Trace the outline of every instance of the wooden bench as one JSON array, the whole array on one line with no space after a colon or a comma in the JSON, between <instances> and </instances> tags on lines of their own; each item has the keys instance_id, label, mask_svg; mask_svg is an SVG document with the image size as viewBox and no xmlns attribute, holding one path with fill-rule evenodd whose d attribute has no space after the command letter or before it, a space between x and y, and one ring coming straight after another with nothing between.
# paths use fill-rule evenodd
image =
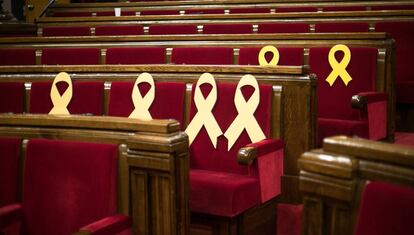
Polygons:
<instances>
[{"instance_id":1,"label":"wooden bench","mask_svg":"<svg viewBox=\"0 0 414 235\"><path fill-rule=\"evenodd\" d=\"M412 232L411 224L407 220L414 211L413 203L414 167L414 150L408 147L341 136L324 139L323 149L317 149L304 153L299 160L300 174L300 189L304 197L304 234L354 234L370 234L377 233L385 234L404 233L408 234Z\"/></svg>"},{"instance_id":2,"label":"wooden bench","mask_svg":"<svg viewBox=\"0 0 414 235\"><path fill-rule=\"evenodd\" d=\"M188 182L188 139L179 129L177 121L167 120L141 121L117 117L64 116L24 114L0 114L0 138L2 143L5 139L12 138L20 140L18 146L20 154L17 160L19 166L23 166L25 161L24 155L27 151L27 143L34 139L46 139L64 142L70 141L74 145L79 142L88 143L110 144L118 149L117 176L118 180L117 187L117 212L126 215L130 215L133 219L133 229L136 234L162 234L158 231L163 231L169 234L188 234L189 218L189 208L187 192ZM19 181L17 189L19 202L22 198L22 176L7 179ZM149 203L148 198L161 197L162 201ZM152 218L151 223L148 222L148 218ZM6 157L2 155L1 162ZM2 193L8 192L2 188ZM159 184L161 179L164 184Z\"/></svg>"}]
</instances>

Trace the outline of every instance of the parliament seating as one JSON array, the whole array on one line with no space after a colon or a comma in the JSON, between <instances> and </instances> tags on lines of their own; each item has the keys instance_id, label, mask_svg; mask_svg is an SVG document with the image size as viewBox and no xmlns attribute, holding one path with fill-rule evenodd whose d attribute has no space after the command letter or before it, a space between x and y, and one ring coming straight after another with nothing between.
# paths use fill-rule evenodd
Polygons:
<instances>
[{"instance_id":1,"label":"parliament seating","mask_svg":"<svg viewBox=\"0 0 414 235\"><path fill-rule=\"evenodd\" d=\"M3 102L0 102L0 113L23 113L24 109L25 101L25 90L24 83L22 82L16 82L11 81L7 82L1 82L0 85L0 100ZM9 102L4 102L7 101Z\"/></svg>"},{"instance_id":2,"label":"parliament seating","mask_svg":"<svg viewBox=\"0 0 414 235\"><path fill-rule=\"evenodd\" d=\"M107 48L106 53L105 63L108 64L164 64L166 61L166 49L161 47L146 47L128 48L117 47L113 48Z\"/></svg>"},{"instance_id":3,"label":"parliament seating","mask_svg":"<svg viewBox=\"0 0 414 235\"><path fill-rule=\"evenodd\" d=\"M72 27L49 27L43 28L42 36L90 36L90 31L89 27L85 26L76 26Z\"/></svg>"},{"instance_id":4,"label":"parliament seating","mask_svg":"<svg viewBox=\"0 0 414 235\"><path fill-rule=\"evenodd\" d=\"M110 36L129 35L140 35L144 34L144 30L142 26L140 25L103 25L95 27L95 35L98 36Z\"/></svg>"},{"instance_id":5,"label":"parliament seating","mask_svg":"<svg viewBox=\"0 0 414 235\"><path fill-rule=\"evenodd\" d=\"M304 225L303 234L396 234L409 234L414 231L409 220L414 212L413 168L414 152L412 148L391 144L371 141L365 139L337 136L324 139L323 148L304 153L299 160L300 172L300 188L304 196Z\"/></svg>"},{"instance_id":6,"label":"parliament seating","mask_svg":"<svg viewBox=\"0 0 414 235\"><path fill-rule=\"evenodd\" d=\"M2 153L0 157L0 189L2 193L0 195L0 208L9 204L15 203L19 201L18 192L18 183L20 179L19 174L20 151L21 139L12 137L0 137L0 152Z\"/></svg>"},{"instance_id":7,"label":"parliament seating","mask_svg":"<svg viewBox=\"0 0 414 235\"><path fill-rule=\"evenodd\" d=\"M199 64L210 65L229 65L233 64L233 48L229 47L178 47L172 49L171 56L171 63L176 64L191 64L195 65Z\"/></svg>"},{"instance_id":8,"label":"parliament seating","mask_svg":"<svg viewBox=\"0 0 414 235\"><path fill-rule=\"evenodd\" d=\"M162 35L169 34L167 35L178 34L197 34L198 32L197 25L193 24L183 25L185 24L179 25L175 25L167 24L165 25L153 25L149 26L148 34L153 35Z\"/></svg>"},{"instance_id":9,"label":"parliament seating","mask_svg":"<svg viewBox=\"0 0 414 235\"><path fill-rule=\"evenodd\" d=\"M89 65L100 64L100 50L97 48L46 48L42 50L41 60L41 64L50 65L78 65L80 64L85 65Z\"/></svg>"}]
</instances>

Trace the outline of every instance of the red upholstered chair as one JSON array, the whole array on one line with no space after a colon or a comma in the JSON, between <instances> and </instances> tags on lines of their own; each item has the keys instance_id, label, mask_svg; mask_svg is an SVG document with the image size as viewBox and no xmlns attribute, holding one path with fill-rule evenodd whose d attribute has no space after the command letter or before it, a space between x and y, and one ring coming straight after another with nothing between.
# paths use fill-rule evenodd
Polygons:
<instances>
[{"instance_id":1,"label":"red upholstered chair","mask_svg":"<svg viewBox=\"0 0 414 235\"><path fill-rule=\"evenodd\" d=\"M385 32L389 33L396 43L396 93L397 103L401 103L414 104L414 72L412 69L410 61L414 52L414 48L413 44L414 38L414 22L377 22L374 29L378 32Z\"/></svg>"},{"instance_id":2,"label":"red upholstered chair","mask_svg":"<svg viewBox=\"0 0 414 235\"><path fill-rule=\"evenodd\" d=\"M192 213L198 213L230 218L234 218L249 209L259 205L277 196L280 192L280 178L283 171L283 144L281 140L266 139L252 144L250 138L246 131L243 131L232 147L228 151L228 140L223 134L217 138L217 148L214 147L205 128L201 128L190 146L190 209ZM213 108L212 113L224 134L238 114L234 101L235 92L237 87L237 83L217 83L217 100ZM271 106L272 87L268 85L259 85L260 100L254 116L266 137L270 136ZM256 148L258 156L251 165L242 165L238 163L237 156L241 148L246 146ZM249 99L254 90L250 85L244 85L241 90L245 99ZM192 98L190 109L190 120L192 120L198 111ZM203 83L200 87L204 97L209 97L209 86ZM193 85L193 98L195 93L195 85Z\"/></svg>"},{"instance_id":3,"label":"red upholstered chair","mask_svg":"<svg viewBox=\"0 0 414 235\"><path fill-rule=\"evenodd\" d=\"M356 226L355 235L379 234L383 235L404 234L414 234L414 228L412 225L412 219L414 216L414 189L409 187L380 182L368 182L365 187L361 200L357 224Z\"/></svg>"},{"instance_id":4,"label":"red upholstered chair","mask_svg":"<svg viewBox=\"0 0 414 235\"><path fill-rule=\"evenodd\" d=\"M104 86L103 82L84 82L72 81L73 93L71 101L68 106L69 113L74 114L84 114L103 115L104 91ZM52 82L34 82L31 87L30 98L29 113L35 113L46 114L50 112L53 107L53 104L50 97ZM58 82L57 86L61 95L66 89L67 85L64 83L60 86Z\"/></svg>"},{"instance_id":5,"label":"red upholstered chair","mask_svg":"<svg viewBox=\"0 0 414 235\"><path fill-rule=\"evenodd\" d=\"M23 48L19 48L13 49L15 48L11 49L0 49L0 66L3 65L35 65L36 63L36 58L35 49Z\"/></svg>"},{"instance_id":6,"label":"red upholstered chair","mask_svg":"<svg viewBox=\"0 0 414 235\"><path fill-rule=\"evenodd\" d=\"M20 151L21 145L21 140L17 138L0 137L0 192L0 208L5 205L17 202L18 196L18 180Z\"/></svg>"},{"instance_id":7,"label":"red upholstered chair","mask_svg":"<svg viewBox=\"0 0 414 235\"><path fill-rule=\"evenodd\" d=\"M184 25L186 24L174 25L169 24L167 25L151 25L149 28L149 34L152 35L160 35L169 34L167 35L176 34L196 34L198 33L197 29L197 25Z\"/></svg>"},{"instance_id":8,"label":"red upholstered chair","mask_svg":"<svg viewBox=\"0 0 414 235\"><path fill-rule=\"evenodd\" d=\"M319 33L338 32L369 32L369 25L368 23L358 22L349 22L345 23L319 23L315 24L315 32Z\"/></svg>"},{"instance_id":9,"label":"red upholstered chair","mask_svg":"<svg viewBox=\"0 0 414 235\"><path fill-rule=\"evenodd\" d=\"M253 33L253 25L251 24L205 24L203 27L203 34L249 34Z\"/></svg>"},{"instance_id":10,"label":"red upholstered chair","mask_svg":"<svg viewBox=\"0 0 414 235\"><path fill-rule=\"evenodd\" d=\"M92 16L92 13L90 12L56 12L51 16L56 17L85 17Z\"/></svg>"},{"instance_id":11,"label":"red upholstered chair","mask_svg":"<svg viewBox=\"0 0 414 235\"><path fill-rule=\"evenodd\" d=\"M185 10L185 14L225 14L224 9L188 9L190 10Z\"/></svg>"},{"instance_id":12,"label":"red upholstered chair","mask_svg":"<svg viewBox=\"0 0 414 235\"><path fill-rule=\"evenodd\" d=\"M193 47L176 47L178 48L173 48L171 58L171 63L176 64L196 64L217 65L228 65L233 64L233 49L225 47L199 47L201 48Z\"/></svg>"},{"instance_id":13,"label":"red upholstered chair","mask_svg":"<svg viewBox=\"0 0 414 235\"><path fill-rule=\"evenodd\" d=\"M232 8L234 9L230 9L230 14L234 14L251 13L270 13L270 8Z\"/></svg>"},{"instance_id":14,"label":"red upholstered chair","mask_svg":"<svg viewBox=\"0 0 414 235\"><path fill-rule=\"evenodd\" d=\"M277 13L281 13L296 12L317 12L317 8L315 7L277 7L276 10Z\"/></svg>"},{"instance_id":15,"label":"red upholstered chair","mask_svg":"<svg viewBox=\"0 0 414 235\"><path fill-rule=\"evenodd\" d=\"M161 47L138 47L136 48L108 48L106 56L106 64L166 64L166 49Z\"/></svg>"},{"instance_id":16,"label":"red upholstered chair","mask_svg":"<svg viewBox=\"0 0 414 235\"><path fill-rule=\"evenodd\" d=\"M91 36L90 29L88 26L81 27L83 26L75 26L73 27L44 27L43 29L42 36Z\"/></svg>"},{"instance_id":17,"label":"red upholstered chair","mask_svg":"<svg viewBox=\"0 0 414 235\"><path fill-rule=\"evenodd\" d=\"M305 23L265 23L261 24L258 24L258 33L308 33L310 32L310 28L309 24Z\"/></svg>"},{"instance_id":18,"label":"red upholstered chair","mask_svg":"<svg viewBox=\"0 0 414 235\"><path fill-rule=\"evenodd\" d=\"M18 221L23 221L20 234L71 234L80 230L91 232L91 234L133 234L130 229L131 223L129 217L117 213L117 172L118 146L111 144L39 139L30 139L28 143L25 157L23 195L21 204L10 204L0 209L1 230L5 229L11 224Z\"/></svg>"},{"instance_id":19,"label":"red upholstered chair","mask_svg":"<svg viewBox=\"0 0 414 235\"><path fill-rule=\"evenodd\" d=\"M303 56L304 52L303 48L277 48L280 54L278 65L300 66L304 64ZM239 55L239 65L259 65L258 56L261 48L253 47L247 47L245 48L240 48ZM272 53L265 54L265 57L269 62L272 58Z\"/></svg>"},{"instance_id":20,"label":"red upholstered chair","mask_svg":"<svg viewBox=\"0 0 414 235\"><path fill-rule=\"evenodd\" d=\"M115 11L103 11L99 12L96 12L96 15L99 16L115 16ZM121 16L136 16L135 11L121 11Z\"/></svg>"},{"instance_id":21,"label":"red upholstered chair","mask_svg":"<svg viewBox=\"0 0 414 235\"><path fill-rule=\"evenodd\" d=\"M24 113L25 94L25 90L24 83L20 82L0 82L0 113Z\"/></svg>"},{"instance_id":22,"label":"red upholstered chair","mask_svg":"<svg viewBox=\"0 0 414 235\"><path fill-rule=\"evenodd\" d=\"M100 64L100 48L46 48L42 50L41 64L48 65L93 65Z\"/></svg>"},{"instance_id":23,"label":"red upholstered chair","mask_svg":"<svg viewBox=\"0 0 414 235\"><path fill-rule=\"evenodd\" d=\"M155 97L149 109L149 111L153 119L174 119L183 124L184 119L183 115L184 111L185 87L185 83L163 82L155 82ZM109 100L108 115L115 116L128 117L134 109L134 106L131 97L134 82L112 82L110 91ZM142 95L146 94L149 89L149 83L139 83L138 87Z\"/></svg>"},{"instance_id":24,"label":"red upholstered chair","mask_svg":"<svg viewBox=\"0 0 414 235\"><path fill-rule=\"evenodd\" d=\"M350 48L351 56L351 61L345 69L352 78L347 87L339 76L331 87L326 79L332 71L332 69L328 61L328 55L331 48L311 48L309 55L309 62L312 72L316 74L318 78L318 86L317 90L318 100L318 138L317 142L320 146L324 137L341 134L351 136L356 135L362 137L376 140L385 138L387 126L387 98L386 94L376 91L377 48ZM354 97L354 101L360 101L361 107L352 107L351 100L356 94L360 97ZM344 53L338 52L335 55L338 62L343 59L339 56Z\"/></svg>"},{"instance_id":25,"label":"red upholstered chair","mask_svg":"<svg viewBox=\"0 0 414 235\"><path fill-rule=\"evenodd\" d=\"M180 14L178 10L145 10L140 12L140 15L178 15Z\"/></svg>"},{"instance_id":26,"label":"red upholstered chair","mask_svg":"<svg viewBox=\"0 0 414 235\"><path fill-rule=\"evenodd\" d=\"M365 11L366 9L366 7L362 6L331 6L329 7L323 7L323 11L327 12L330 11Z\"/></svg>"},{"instance_id":27,"label":"red upholstered chair","mask_svg":"<svg viewBox=\"0 0 414 235\"><path fill-rule=\"evenodd\" d=\"M95 31L95 35L98 36L108 36L127 35L140 35L144 34L143 26L141 25L104 25L102 26L96 26Z\"/></svg>"},{"instance_id":28,"label":"red upholstered chair","mask_svg":"<svg viewBox=\"0 0 414 235\"><path fill-rule=\"evenodd\" d=\"M373 6L370 8L373 10L409 10L414 9L414 5L410 4L411 5L406 4L408 5L389 5Z\"/></svg>"}]
</instances>

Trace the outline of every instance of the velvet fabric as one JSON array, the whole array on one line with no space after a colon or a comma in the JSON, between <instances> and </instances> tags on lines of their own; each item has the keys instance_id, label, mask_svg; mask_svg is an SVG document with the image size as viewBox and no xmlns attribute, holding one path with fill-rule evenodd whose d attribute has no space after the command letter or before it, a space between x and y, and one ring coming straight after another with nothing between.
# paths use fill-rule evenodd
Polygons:
<instances>
[{"instance_id":1,"label":"velvet fabric","mask_svg":"<svg viewBox=\"0 0 414 235\"><path fill-rule=\"evenodd\" d=\"M203 28L203 34L252 34L253 32L253 28L252 24L205 24Z\"/></svg>"},{"instance_id":2,"label":"velvet fabric","mask_svg":"<svg viewBox=\"0 0 414 235\"><path fill-rule=\"evenodd\" d=\"M387 94L380 92L364 92L357 94L364 97L367 102L366 109L362 110L360 119L368 121L369 133L368 138L376 140L381 139L386 137L387 129Z\"/></svg>"},{"instance_id":3,"label":"velvet fabric","mask_svg":"<svg viewBox=\"0 0 414 235\"><path fill-rule=\"evenodd\" d=\"M277 13L288 12L317 12L317 8L315 7L277 7L276 10Z\"/></svg>"},{"instance_id":4,"label":"velvet fabric","mask_svg":"<svg viewBox=\"0 0 414 235\"><path fill-rule=\"evenodd\" d=\"M71 114L84 114L103 115L104 90L104 86L103 82L84 82L72 81L73 89L73 94L72 99L68 106L68 109ZM33 82L31 89L30 98L29 113L39 113L48 114L53 107L53 104L50 98L50 93L52 82ZM62 93L65 91L61 91L61 95Z\"/></svg>"},{"instance_id":5,"label":"velvet fabric","mask_svg":"<svg viewBox=\"0 0 414 235\"><path fill-rule=\"evenodd\" d=\"M44 27L42 32L42 36L89 36L91 35L89 26L74 26L72 27Z\"/></svg>"},{"instance_id":6,"label":"velvet fabric","mask_svg":"<svg viewBox=\"0 0 414 235\"><path fill-rule=\"evenodd\" d=\"M42 54L41 63L45 65L95 65L100 64L100 48L46 48L42 50Z\"/></svg>"},{"instance_id":7,"label":"velvet fabric","mask_svg":"<svg viewBox=\"0 0 414 235\"><path fill-rule=\"evenodd\" d=\"M109 216L93 223L83 227L79 230L83 231L87 231L90 235L111 235L116 234L121 235L118 233L122 231L122 235L130 234L132 235L132 232L130 228L132 224L132 223L131 219L127 216L119 214L113 216Z\"/></svg>"},{"instance_id":8,"label":"velvet fabric","mask_svg":"<svg viewBox=\"0 0 414 235\"><path fill-rule=\"evenodd\" d=\"M11 49L0 49L0 65L34 65L36 64L36 60L35 49L23 48L15 48Z\"/></svg>"},{"instance_id":9,"label":"velvet fabric","mask_svg":"<svg viewBox=\"0 0 414 235\"><path fill-rule=\"evenodd\" d=\"M364 138L369 138L369 133L368 135L369 129L367 120L362 121L358 120L347 120L337 119L323 118L319 117L317 123L317 145L318 147L322 146L323 140L325 137L340 135L353 136L355 135Z\"/></svg>"},{"instance_id":10,"label":"velvet fabric","mask_svg":"<svg viewBox=\"0 0 414 235\"><path fill-rule=\"evenodd\" d=\"M373 6L370 8L373 10L410 10L414 9L414 5L410 4L412 5L389 5Z\"/></svg>"},{"instance_id":11,"label":"velvet fabric","mask_svg":"<svg viewBox=\"0 0 414 235\"><path fill-rule=\"evenodd\" d=\"M56 12L51 16L56 17L87 17L92 16L92 13L90 12Z\"/></svg>"},{"instance_id":12,"label":"velvet fabric","mask_svg":"<svg viewBox=\"0 0 414 235\"><path fill-rule=\"evenodd\" d=\"M190 10L185 10L185 14L224 14L224 9L188 9Z\"/></svg>"},{"instance_id":13,"label":"velvet fabric","mask_svg":"<svg viewBox=\"0 0 414 235\"><path fill-rule=\"evenodd\" d=\"M143 26L141 25L103 25L101 26L96 26L95 29L95 35L98 36L109 36L128 35L140 35L144 34Z\"/></svg>"},{"instance_id":14,"label":"velvet fabric","mask_svg":"<svg viewBox=\"0 0 414 235\"><path fill-rule=\"evenodd\" d=\"M140 15L178 15L180 14L178 10L145 10L140 12Z\"/></svg>"},{"instance_id":15,"label":"velvet fabric","mask_svg":"<svg viewBox=\"0 0 414 235\"><path fill-rule=\"evenodd\" d=\"M166 64L166 49L161 47L138 47L136 48L108 48L106 56L106 64Z\"/></svg>"},{"instance_id":16,"label":"velvet fabric","mask_svg":"<svg viewBox=\"0 0 414 235\"><path fill-rule=\"evenodd\" d=\"M81 226L92 223L97 220L116 213L116 187L118 145L56 140L32 139L28 142L25 163L23 206L26 224L25 229L28 234L70 234L77 231Z\"/></svg>"},{"instance_id":17,"label":"velvet fabric","mask_svg":"<svg viewBox=\"0 0 414 235\"><path fill-rule=\"evenodd\" d=\"M20 156L21 140L17 138L0 137L0 142L0 192L0 207L13 203L17 202L18 183L19 169L19 160Z\"/></svg>"},{"instance_id":18,"label":"velvet fabric","mask_svg":"<svg viewBox=\"0 0 414 235\"><path fill-rule=\"evenodd\" d=\"M397 84L396 88L397 103L407 103L414 104L414 93L409 88L414 80L414 72L410 63L412 54L414 50L412 43L414 40L414 22L377 22L374 29L378 32L385 32L389 33L396 43L396 84Z\"/></svg>"},{"instance_id":19,"label":"velvet fabric","mask_svg":"<svg viewBox=\"0 0 414 235\"><path fill-rule=\"evenodd\" d=\"M389 183L377 182L368 182L362 195L355 235L370 235L379 234L383 235L406 234L414 234L414 226L412 226L412 219L414 216L414 191L412 187L394 185Z\"/></svg>"},{"instance_id":20,"label":"velvet fabric","mask_svg":"<svg viewBox=\"0 0 414 235\"><path fill-rule=\"evenodd\" d=\"M304 52L303 48L277 48L280 54L278 65L294 65L299 66L304 64L303 57ZM260 52L261 48L253 47L246 47L240 48L239 55L239 65L257 65L259 64L258 60L258 56ZM267 53L265 56L266 60L269 61L273 58L271 53Z\"/></svg>"},{"instance_id":21,"label":"velvet fabric","mask_svg":"<svg viewBox=\"0 0 414 235\"><path fill-rule=\"evenodd\" d=\"M368 23L358 22L354 22L340 23L337 22L333 23L319 23L315 24L315 32L319 33L340 32L369 32L369 25Z\"/></svg>"},{"instance_id":22,"label":"velvet fabric","mask_svg":"<svg viewBox=\"0 0 414 235\"><path fill-rule=\"evenodd\" d=\"M216 65L229 65L233 64L233 48L223 47L176 47L178 48L173 48L171 58L171 63L176 64L195 64Z\"/></svg>"},{"instance_id":23,"label":"velvet fabric","mask_svg":"<svg viewBox=\"0 0 414 235\"><path fill-rule=\"evenodd\" d=\"M365 11L366 9L366 7L362 6L331 6L329 7L323 7L323 11L325 12L336 11Z\"/></svg>"},{"instance_id":24,"label":"velvet fabric","mask_svg":"<svg viewBox=\"0 0 414 235\"><path fill-rule=\"evenodd\" d=\"M152 35L162 35L166 34L170 35L175 34L197 34L197 25L188 25L184 24L178 25L173 25L169 24L167 25L151 25L149 28L149 34Z\"/></svg>"},{"instance_id":25,"label":"velvet fabric","mask_svg":"<svg viewBox=\"0 0 414 235\"><path fill-rule=\"evenodd\" d=\"M23 218L23 214L22 205L17 203L13 204L9 204L0 208L0 232L4 232L3 229L4 228L14 223L15 223ZM9 233L4 233L7 234Z\"/></svg>"},{"instance_id":26,"label":"velvet fabric","mask_svg":"<svg viewBox=\"0 0 414 235\"><path fill-rule=\"evenodd\" d=\"M258 24L258 33L308 33L310 32L310 28L309 24L305 23L261 23L263 24Z\"/></svg>"},{"instance_id":27,"label":"velvet fabric","mask_svg":"<svg viewBox=\"0 0 414 235\"><path fill-rule=\"evenodd\" d=\"M298 204L298 205L279 203L277 206L277 235L300 235L302 234L303 218L302 220L303 214L303 204Z\"/></svg>"},{"instance_id":28,"label":"velvet fabric","mask_svg":"<svg viewBox=\"0 0 414 235\"><path fill-rule=\"evenodd\" d=\"M230 14L235 14L252 13L270 13L270 8L234 8L229 10L230 12Z\"/></svg>"},{"instance_id":29,"label":"velvet fabric","mask_svg":"<svg viewBox=\"0 0 414 235\"><path fill-rule=\"evenodd\" d=\"M181 126L184 120L183 113L184 113L185 85L184 83L164 82L155 82L155 98L149 109L151 115L153 119L174 119L180 122ZM112 82L109 99L108 115L115 116L128 117L134 109L134 106L131 97L134 82ZM141 94L145 94L143 84L138 84Z\"/></svg>"},{"instance_id":30,"label":"velvet fabric","mask_svg":"<svg viewBox=\"0 0 414 235\"><path fill-rule=\"evenodd\" d=\"M104 11L100 12L96 12L96 15L99 16L115 16L115 11ZM121 16L134 16L136 15L135 11L122 11L121 9Z\"/></svg>"},{"instance_id":31,"label":"velvet fabric","mask_svg":"<svg viewBox=\"0 0 414 235\"><path fill-rule=\"evenodd\" d=\"M0 113L23 113L24 109L25 97L25 90L24 83L22 82L0 82Z\"/></svg>"}]
</instances>

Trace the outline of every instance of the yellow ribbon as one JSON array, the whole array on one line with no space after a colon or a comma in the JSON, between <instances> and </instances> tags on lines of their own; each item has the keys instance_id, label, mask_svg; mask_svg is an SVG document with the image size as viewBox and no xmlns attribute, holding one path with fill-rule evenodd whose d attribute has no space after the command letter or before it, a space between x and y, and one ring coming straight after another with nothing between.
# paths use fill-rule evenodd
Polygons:
<instances>
[{"instance_id":1,"label":"yellow ribbon","mask_svg":"<svg viewBox=\"0 0 414 235\"><path fill-rule=\"evenodd\" d=\"M63 114L70 114L67 108L71 100L72 96L72 83L69 74L68 74L64 72L60 72L55 78L52 84L50 95L53 105L54 106L49 113L50 114L60 115ZM61 96L56 86L57 82L65 82L69 85L63 94Z\"/></svg>"},{"instance_id":2,"label":"yellow ribbon","mask_svg":"<svg viewBox=\"0 0 414 235\"><path fill-rule=\"evenodd\" d=\"M266 138L266 137L254 116L254 113L259 105L260 99L259 87L257 81L254 76L250 75L246 75L241 78L238 84L234 98L235 105L238 112L237 116L229 127L226 131L224 135L228 140L228 149L229 151L245 128L252 142L257 142ZM246 85L250 85L255 89L254 92L247 102L242 95L241 88Z\"/></svg>"},{"instance_id":3,"label":"yellow ribbon","mask_svg":"<svg viewBox=\"0 0 414 235\"><path fill-rule=\"evenodd\" d=\"M261 66L275 66L278 64L280 56L279 53L278 49L276 47L269 45L264 47L260 50L258 57L260 67ZM265 56L267 52L271 52L273 55L273 56L270 62L267 61L265 57Z\"/></svg>"},{"instance_id":4,"label":"yellow ribbon","mask_svg":"<svg viewBox=\"0 0 414 235\"><path fill-rule=\"evenodd\" d=\"M194 101L197 108L197 112L187 127L185 131L189 137L189 143L190 145L198 134L202 127L204 126L215 149L217 146L217 139L222 133L221 129L212 113L212 109L213 109L217 99L217 89L215 81L213 76L209 73L205 73L200 76L197 82L194 95ZM201 92L200 86L206 83L212 85L212 89L206 99Z\"/></svg>"},{"instance_id":5,"label":"yellow ribbon","mask_svg":"<svg viewBox=\"0 0 414 235\"><path fill-rule=\"evenodd\" d=\"M143 73L139 75L134 84L133 90L131 96L135 109L133 111L129 116L129 118L135 118L145 120L152 120L152 117L149 111L149 109L153 102L155 97L155 86L153 78L149 73ZM150 84L150 88L146 95L143 98L138 86L139 84L145 82L146 82Z\"/></svg>"},{"instance_id":6,"label":"yellow ribbon","mask_svg":"<svg viewBox=\"0 0 414 235\"><path fill-rule=\"evenodd\" d=\"M346 70L346 68L350 62L351 58L351 54L350 50L347 46L342 44L339 44L332 47L329 53L328 58L332 71L326 79L330 86L332 86L336 80L338 76L342 79L345 85L347 86L348 84L352 79L351 77ZM343 51L344 55L343 59L338 63L338 62L335 57L335 53L338 51Z\"/></svg>"}]
</instances>

